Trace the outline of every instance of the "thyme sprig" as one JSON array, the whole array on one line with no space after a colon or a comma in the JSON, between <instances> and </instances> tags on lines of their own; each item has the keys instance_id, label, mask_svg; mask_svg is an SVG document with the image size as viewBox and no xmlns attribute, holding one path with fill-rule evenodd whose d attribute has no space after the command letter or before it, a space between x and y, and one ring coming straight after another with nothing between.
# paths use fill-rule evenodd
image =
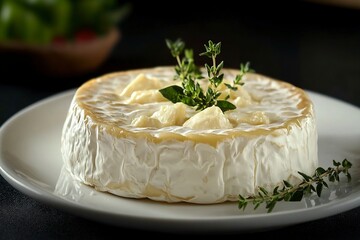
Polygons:
<instances>
[{"instance_id":1,"label":"thyme sprig","mask_svg":"<svg viewBox=\"0 0 360 240\"><path fill-rule=\"evenodd\" d=\"M236 76L233 82L233 85L232 85L225 83L224 84L230 89L234 91L238 90L238 87L236 85L240 86L244 85L243 78L248 72L253 72L252 68L251 70L250 67L250 63L248 62L245 64L240 63L240 73L237 75Z\"/></svg>"},{"instance_id":2,"label":"thyme sprig","mask_svg":"<svg viewBox=\"0 0 360 240\"><path fill-rule=\"evenodd\" d=\"M199 68L195 65L193 54L193 50L185 49L185 43L179 39L172 41L167 39L166 44L172 55L177 61L175 68L176 75L174 80L181 80L181 86L173 85L159 90L162 95L173 103L182 102L188 105L196 108L196 110L202 110L208 107L217 106L224 112L228 110L232 110L236 108L236 106L227 100L228 96L224 99L218 99L222 93L218 89L219 85L223 82L224 75L222 71L224 64L223 60L217 65L216 57L221 53L221 42L215 44L209 39L207 46L205 43L205 52L201 53L200 56L206 56L212 59L212 65L205 64L205 68L207 71L209 83L210 83L206 91L200 85L198 81L204 79ZM233 85L225 84L229 89L236 91L237 89L236 85L243 85L242 79L245 74L250 71L249 63L244 64L246 65L241 64L240 72L233 81Z\"/></svg>"},{"instance_id":3,"label":"thyme sprig","mask_svg":"<svg viewBox=\"0 0 360 240\"><path fill-rule=\"evenodd\" d=\"M254 205L254 209L257 209L261 204L265 203L268 214L273 210L277 202L282 201L301 201L304 195L313 193L314 191L320 198L324 186L325 187L329 187L326 181L326 177L330 182L340 182L340 178L339 176L342 172L347 178L348 182L352 180L349 171L352 165L346 158L340 163L333 160L334 167L330 167L325 170L324 168L318 167L315 171L314 175L311 177L302 172L298 172L303 178L302 182L297 185L292 185L287 181L283 180L283 185L280 189L280 186L275 187L272 192L267 191L264 187L260 187L257 195L250 196L246 197L239 195L238 207L243 210L247 207L248 203L252 203Z\"/></svg>"}]
</instances>

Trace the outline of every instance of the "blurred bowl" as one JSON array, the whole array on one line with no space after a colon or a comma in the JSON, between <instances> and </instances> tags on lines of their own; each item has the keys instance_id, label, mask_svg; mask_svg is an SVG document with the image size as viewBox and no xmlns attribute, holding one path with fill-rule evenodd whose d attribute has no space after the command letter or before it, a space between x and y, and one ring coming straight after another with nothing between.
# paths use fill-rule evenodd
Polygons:
<instances>
[{"instance_id":1,"label":"blurred bowl","mask_svg":"<svg viewBox=\"0 0 360 240\"><path fill-rule=\"evenodd\" d=\"M32 62L29 62L36 70L46 75L62 77L70 76L74 76L87 73L93 71L103 64L110 54L114 46L119 40L121 35L119 29L114 28L107 33L107 34L90 40L78 42L74 42L54 43L50 45L40 46L36 46L27 44L23 44L19 42L12 42L0 43L0 52L14 53L20 56L25 55Z\"/></svg>"}]
</instances>

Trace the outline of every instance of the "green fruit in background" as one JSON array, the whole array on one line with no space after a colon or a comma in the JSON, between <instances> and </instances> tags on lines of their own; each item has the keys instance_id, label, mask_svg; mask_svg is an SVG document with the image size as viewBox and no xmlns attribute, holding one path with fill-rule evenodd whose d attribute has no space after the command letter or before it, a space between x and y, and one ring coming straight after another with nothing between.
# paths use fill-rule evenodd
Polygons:
<instances>
[{"instance_id":1,"label":"green fruit in background","mask_svg":"<svg viewBox=\"0 0 360 240\"><path fill-rule=\"evenodd\" d=\"M75 13L77 17L80 24L85 24L89 23L94 22L97 20L97 16L100 14L103 9L103 2L105 1L93 0L79 0L75 3L76 8L76 12Z\"/></svg>"},{"instance_id":2,"label":"green fruit in background","mask_svg":"<svg viewBox=\"0 0 360 240\"><path fill-rule=\"evenodd\" d=\"M99 34L102 34L106 32L113 26L118 22L122 20L125 15L130 11L129 4L125 4L121 7L118 6L116 0L79 0L73 3L74 7L75 21L76 27L79 29L87 28L85 29L91 29Z\"/></svg>"},{"instance_id":3,"label":"green fruit in background","mask_svg":"<svg viewBox=\"0 0 360 240\"><path fill-rule=\"evenodd\" d=\"M11 16L16 13L8 6L2 3L2 0L0 3L0 40L6 40L7 38L10 27L10 19L14 17Z\"/></svg>"},{"instance_id":4,"label":"green fruit in background","mask_svg":"<svg viewBox=\"0 0 360 240\"><path fill-rule=\"evenodd\" d=\"M19 16L20 18L21 11L17 5L13 2L5 0L1 2L0 21L0 39L3 40L8 40L12 35L16 35L15 31L16 27L16 21L17 23Z\"/></svg>"},{"instance_id":5,"label":"green fruit in background","mask_svg":"<svg viewBox=\"0 0 360 240\"><path fill-rule=\"evenodd\" d=\"M54 2L56 3L52 6L53 20L54 31L56 35L61 36L65 36L69 33L71 21L72 11L72 5L70 1L68 0L59 0Z\"/></svg>"},{"instance_id":6,"label":"green fruit in background","mask_svg":"<svg viewBox=\"0 0 360 240\"><path fill-rule=\"evenodd\" d=\"M44 44L48 43L52 40L53 36L53 32L47 25L40 21L40 20L33 12L25 11L23 16L22 19L22 28L24 29L19 29L20 37L22 40L28 43L33 44Z\"/></svg>"},{"instance_id":7,"label":"green fruit in background","mask_svg":"<svg viewBox=\"0 0 360 240\"><path fill-rule=\"evenodd\" d=\"M91 29L98 33L102 31L101 27L103 16L106 15L108 9L106 7L107 2L108 4L108 0L99 1L97 0L80 0L75 3L74 1L75 14L74 18L76 22L76 28L79 29Z\"/></svg>"},{"instance_id":8,"label":"green fruit in background","mask_svg":"<svg viewBox=\"0 0 360 240\"><path fill-rule=\"evenodd\" d=\"M125 16L129 11L129 7L119 7L117 0L24 0L0 0L0 41L10 41L15 40L33 44L45 44L50 43L57 38L71 40L75 39L79 31L93 32L95 36L105 33Z\"/></svg>"},{"instance_id":9,"label":"green fruit in background","mask_svg":"<svg viewBox=\"0 0 360 240\"><path fill-rule=\"evenodd\" d=\"M20 4L16 1L7 0L3 0L1 5L0 18L0 39L9 41L10 40L17 40L31 44L36 44L47 43L51 41L53 35L51 30L49 26L40 19L36 13L27 9L26 6Z\"/></svg>"},{"instance_id":10,"label":"green fruit in background","mask_svg":"<svg viewBox=\"0 0 360 240\"><path fill-rule=\"evenodd\" d=\"M64 36L68 35L70 29L72 13L72 2L69 0L15 0L23 5L27 10L35 13L38 17L42 21L50 26L55 35L60 36Z\"/></svg>"}]
</instances>

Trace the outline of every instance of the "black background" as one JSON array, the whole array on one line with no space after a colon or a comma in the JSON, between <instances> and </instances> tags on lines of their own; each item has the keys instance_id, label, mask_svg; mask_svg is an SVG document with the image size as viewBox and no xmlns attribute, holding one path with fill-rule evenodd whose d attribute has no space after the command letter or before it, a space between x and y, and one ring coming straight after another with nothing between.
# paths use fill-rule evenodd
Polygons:
<instances>
[{"instance_id":1,"label":"black background","mask_svg":"<svg viewBox=\"0 0 360 240\"><path fill-rule=\"evenodd\" d=\"M360 106L360 26L360 9L321 5L303 1L253 1L249 2L219 1L214 4L206 2L196 2L197 6L193 6L195 1L167 1L166 5L150 1L131 1L132 10L129 16L118 26L122 35L106 62L94 71L79 75L64 77L46 75L32 68L27 59L23 59L16 55L0 52L0 125L24 107L53 94L77 87L89 79L110 72L139 68L167 65L173 65L174 61L165 45L165 38L173 39L182 38L189 47L199 52L203 51L203 46L209 39L222 42L222 53L219 57L224 60L226 68L238 68L240 62L250 61L256 72L291 83L302 88L324 94L357 106ZM16 190L0 177L0 239L45 239L82 238L95 239L113 234L118 237L124 237L126 233L131 233L134 238L142 233L169 236L173 235L154 232L143 232L106 225L81 218L45 205L26 196ZM360 207L331 217L276 230L243 235L240 237L268 237L272 238L283 237L308 239L317 234L330 239L343 237L356 238L356 234L360 234L360 227L358 223ZM201 64L204 60L199 57L196 61Z\"/></svg>"}]
</instances>

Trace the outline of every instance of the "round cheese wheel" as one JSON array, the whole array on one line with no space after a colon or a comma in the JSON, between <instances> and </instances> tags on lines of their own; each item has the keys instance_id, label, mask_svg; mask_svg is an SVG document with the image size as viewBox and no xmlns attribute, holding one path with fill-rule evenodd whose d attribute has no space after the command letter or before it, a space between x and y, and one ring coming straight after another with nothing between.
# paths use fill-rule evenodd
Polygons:
<instances>
[{"instance_id":1,"label":"round cheese wheel","mask_svg":"<svg viewBox=\"0 0 360 240\"><path fill-rule=\"evenodd\" d=\"M166 99L160 94L159 89L179 82L174 81L174 71L172 67L159 67L113 73L90 80L79 87L74 96L63 128L61 149L65 167L74 178L101 191L105 191L122 197L137 198L147 198L159 201L174 202L185 202L205 204L237 200L239 194L245 196L258 193L258 185L270 190L285 180L295 183L301 180L298 171L311 175L318 165L316 120L312 103L305 91L286 82L275 80L259 74L249 73L244 80L244 85L235 92L219 87L238 108L224 113L217 107L211 107L199 112L181 103L174 104ZM231 69L224 69L225 79L233 79L239 71Z\"/></svg>"}]
</instances>

